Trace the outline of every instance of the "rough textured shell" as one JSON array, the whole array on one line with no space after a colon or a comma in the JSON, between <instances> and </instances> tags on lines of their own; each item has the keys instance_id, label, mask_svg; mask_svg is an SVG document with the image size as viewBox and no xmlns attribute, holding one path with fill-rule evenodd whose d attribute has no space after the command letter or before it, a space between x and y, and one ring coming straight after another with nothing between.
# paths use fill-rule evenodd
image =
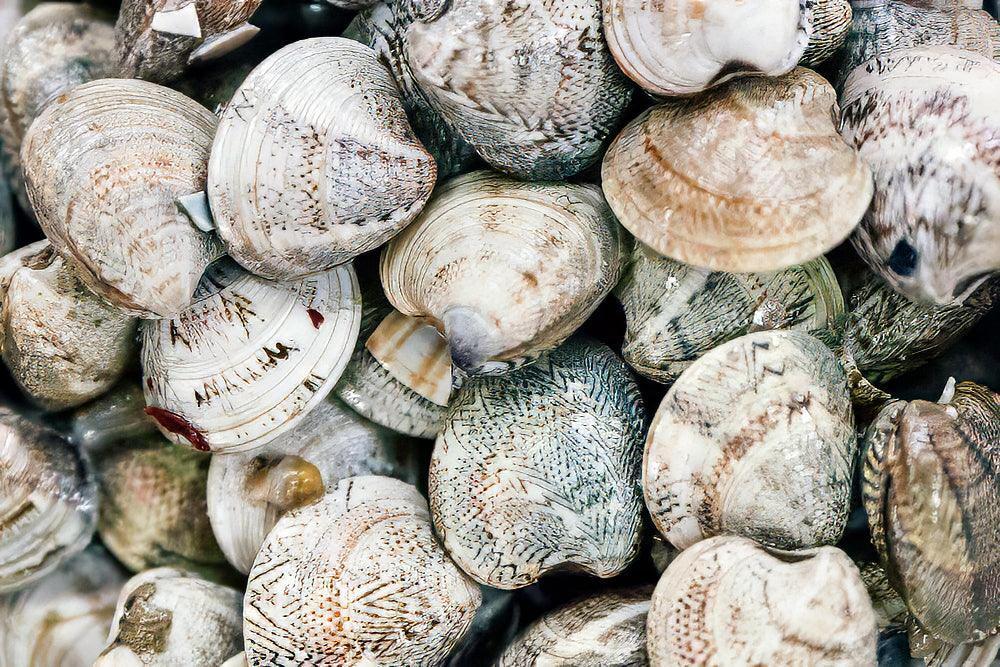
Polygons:
<instances>
[{"instance_id":1,"label":"rough textured shell","mask_svg":"<svg viewBox=\"0 0 1000 667\"><path fill-rule=\"evenodd\" d=\"M641 500L637 479L645 416L638 388L625 366L608 348L593 342L572 340L534 364L502 377L473 378L453 397L445 428L437 439L431 461L429 491L435 527L451 557L472 577L488 586L510 589L529 585L554 568L579 569L603 578L619 574L637 554L641 519Z\"/></svg>"},{"instance_id":2,"label":"rough textured shell","mask_svg":"<svg viewBox=\"0 0 1000 667\"><path fill-rule=\"evenodd\" d=\"M28 131L21 152L29 196L42 229L53 245L77 270L87 286L113 304L142 317L170 317L187 306L205 266L221 252L212 236L199 232L175 206L175 198L204 189L206 163L217 120L211 113L177 92L145 82L107 79L84 84L62 95L49 104Z\"/></svg>"},{"instance_id":3,"label":"rough textured shell","mask_svg":"<svg viewBox=\"0 0 1000 667\"><path fill-rule=\"evenodd\" d=\"M800 67L780 78L753 76L736 79L693 99L667 102L647 111L623 130L605 155L602 171L604 194L621 223L641 241L664 255L692 265L723 271L773 271L814 259L844 240L861 219L873 194L870 170L836 132L837 105L833 89L821 76Z\"/></svg>"},{"instance_id":4,"label":"rough textured shell","mask_svg":"<svg viewBox=\"0 0 1000 667\"><path fill-rule=\"evenodd\" d=\"M858 570L845 553L831 546L800 552L774 552L741 537L717 537L700 543L682 552L664 572L653 594L647 627L650 664L654 667L670 665L733 665L740 664L876 666L876 619Z\"/></svg>"},{"instance_id":5,"label":"rough textured shell","mask_svg":"<svg viewBox=\"0 0 1000 667\"><path fill-rule=\"evenodd\" d=\"M248 665L252 667L310 664L354 664L366 658L381 664L433 665L441 661L469 627L481 599L479 590L448 558L433 536L425 500L414 487L390 478L369 476L344 479L318 502L285 514L269 534L254 564L247 587L244 632Z\"/></svg>"},{"instance_id":6,"label":"rough textured shell","mask_svg":"<svg viewBox=\"0 0 1000 667\"><path fill-rule=\"evenodd\" d=\"M358 335L360 320L359 290L353 268L345 266L289 283L273 283L247 273L226 258L209 267L195 295L195 303L173 320L144 323L142 358L148 411L159 423L163 432L174 442L219 452L242 451L265 444L293 427L332 390L349 359Z\"/></svg>"},{"instance_id":7,"label":"rough textured shell","mask_svg":"<svg viewBox=\"0 0 1000 667\"><path fill-rule=\"evenodd\" d=\"M318 38L295 42L270 56L252 72L223 111L209 166L209 198L219 233L231 255L247 269L264 277L285 280L332 268L387 241L415 217L431 194L437 176L434 160L414 136L392 77L369 47L341 38Z\"/></svg>"},{"instance_id":8,"label":"rough textured shell","mask_svg":"<svg viewBox=\"0 0 1000 667\"><path fill-rule=\"evenodd\" d=\"M841 536L849 514L852 472L858 449L847 379L832 352L820 341L802 332L769 331L745 335L715 348L693 363L668 390L650 427L644 459L643 483L647 505L656 528L678 548L686 548L698 541L721 533L748 536L766 545L792 549L835 543Z\"/></svg>"}]
</instances>

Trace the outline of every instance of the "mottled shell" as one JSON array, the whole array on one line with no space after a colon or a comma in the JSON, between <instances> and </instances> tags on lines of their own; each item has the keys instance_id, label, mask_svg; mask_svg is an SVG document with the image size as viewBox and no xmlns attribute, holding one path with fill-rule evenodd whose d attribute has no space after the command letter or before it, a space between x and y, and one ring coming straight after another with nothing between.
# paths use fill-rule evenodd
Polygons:
<instances>
[{"instance_id":1,"label":"mottled shell","mask_svg":"<svg viewBox=\"0 0 1000 667\"><path fill-rule=\"evenodd\" d=\"M802 67L780 77L750 76L736 79L695 98L671 101L650 109L624 129L605 155L602 171L604 194L621 223L641 241L666 257L713 270L740 272L778 270L813 259L836 246L849 235L863 215L873 194L870 170L836 132L837 104L833 88L820 76Z\"/></svg>"},{"instance_id":2,"label":"mottled shell","mask_svg":"<svg viewBox=\"0 0 1000 667\"><path fill-rule=\"evenodd\" d=\"M255 274L285 281L332 268L379 246L412 221L429 198L437 176L433 158L413 135L394 81L371 48L343 38L317 38L295 42L267 58L246 79L222 113L209 164L208 195L218 231L233 258Z\"/></svg>"},{"instance_id":3,"label":"mottled shell","mask_svg":"<svg viewBox=\"0 0 1000 667\"><path fill-rule=\"evenodd\" d=\"M264 445L293 427L332 390L351 355L361 323L357 278L349 265L289 283L274 283L248 273L226 258L211 265L200 283L193 305L174 319L144 323L142 334L142 361L147 412L157 420L164 434L173 441L205 451L226 452L243 451Z\"/></svg>"},{"instance_id":4,"label":"mottled shell","mask_svg":"<svg viewBox=\"0 0 1000 667\"><path fill-rule=\"evenodd\" d=\"M29 195L40 225L56 250L70 261L88 287L114 305L141 317L169 317L186 307L205 267L221 253L216 239L196 229L175 205L175 198L204 188L207 156L217 120L211 113L177 92L142 81L106 79L84 84L62 95L49 104L27 132L22 149L22 159Z\"/></svg>"},{"instance_id":5,"label":"mottled shell","mask_svg":"<svg viewBox=\"0 0 1000 667\"><path fill-rule=\"evenodd\" d=\"M108 390L134 360L137 349L135 338L138 322L93 294L79 279L75 270L54 252L48 241L40 241L0 259L0 353L13 378L25 395L44 409L55 411L80 405Z\"/></svg>"},{"instance_id":6,"label":"mottled shell","mask_svg":"<svg viewBox=\"0 0 1000 667\"><path fill-rule=\"evenodd\" d=\"M243 574L248 573L267 534L284 513L314 501L345 478L361 475L381 475L399 478L410 483L417 483L421 466L419 446L362 418L336 399L329 399L319 404L297 427L269 444L245 453L213 455L208 474L208 512L216 538L230 563Z\"/></svg>"},{"instance_id":7,"label":"mottled shell","mask_svg":"<svg viewBox=\"0 0 1000 667\"><path fill-rule=\"evenodd\" d=\"M627 250L625 236L596 186L561 183L525 183L486 172L477 172L454 178L439 188L417 220L386 246L381 259L381 280L390 303L403 314L426 318L445 334L455 365L469 374L496 373L527 362L564 341L597 307L619 279Z\"/></svg>"},{"instance_id":8,"label":"mottled shell","mask_svg":"<svg viewBox=\"0 0 1000 667\"><path fill-rule=\"evenodd\" d=\"M480 590L452 563L434 538L425 500L413 486L386 477L367 476L344 479L316 503L292 511L281 518L266 539L250 573L245 601L244 634L249 667L289 667L304 664L357 664L366 660L377 664L430 665L439 663L468 629L481 599Z\"/></svg>"},{"instance_id":9,"label":"mottled shell","mask_svg":"<svg viewBox=\"0 0 1000 667\"><path fill-rule=\"evenodd\" d=\"M1000 395L975 383L961 382L943 403L895 401L885 407L867 431L863 492L874 544L878 549L893 585L898 589L919 625L934 637L951 644L982 640L1000 629L1000 499L997 471L1000 466Z\"/></svg>"},{"instance_id":10,"label":"mottled shell","mask_svg":"<svg viewBox=\"0 0 1000 667\"><path fill-rule=\"evenodd\" d=\"M858 449L847 379L832 352L817 339L797 331L766 331L743 336L717 347L697 360L678 378L664 398L650 428L644 458L643 483L646 502L655 526L676 548L685 549L702 539L721 534L734 534L752 538L765 545L791 549L836 543L844 531L850 507L852 473Z\"/></svg>"},{"instance_id":11,"label":"mottled shell","mask_svg":"<svg viewBox=\"0 0 1000 667\"><path fill-rule=\"evenodd\" d=\"M522 667L530 665L544 665L554 667L634 667L648 664L646 652L646 623L650 602L651 588L603 593L595 595L548 613L528 627L506 650L497 663L497 667Z\"/></svg>"},{"instance_id":12,"label":"mottled shell","mask_svg":"<svg viewBox=\"0 0 1000 667\"><path fill-rule=\"evenodd\" d=\"M625 360L641 374L658 382L671 383L696 359L715 346L754 330L786 328L810 331L831 327L845 309L840 288L827 260L820 258L779 272L738 274L700 269L661 256L641 244L635 244L631 265L615 291L625 310L626 330L622 351Z\"/></svg>"},{"instance_id":13,"label":"mottled shell","mask_svg":"<svg viewBox=\"0 0 1000 667\"><path fill-rule=\"evenodd\" d=\"M836 665L844 667L874 667L876 663L876 617L857 569L846 554L833 546L795 552L772 551L742 537L713 537L682 552L665 571L655 589L649 611L647 629L650 664L654 667L673 665Z\"/></svg>"},{"instance_id":14,"label":"mottled shell","mask_svg":"<svg viewBox=\"0 0 1000 667\"><path fill-rule=\"evenodd\" d=\"M527 179L560 179L575 175L598 160L607 138L616 130L631 99L632 88L615 63L602 36L600 0L513 0L507 1L451 0L439 14L411 24L406 34L406 57L414 78L432 105L493 168Z\"/></svg>"},{"instance_id":15,"label":"mottled shell","mask_svg":"<svg viewBox=\"0 0 1000 667\"><path fill-rule=\"evenodd\" d=\"M857 148L874 173L875 197L852 241L866 262L898 291L913 300L945 305L963 301L991 274L1000 270L1000 142L1000 63L981 55L946 46L895 50L855 68L844 85L842 131L845 140Z\"/></svg>"},{"instance_id":16,"label":"mottled shell","mask_svg":"<svg viewBox=\"0 0 1000 667\"><path fill-rule=\"evenodd\" d=\"M107 646L93 667L215 667L242 650L241 623L242 596L239 591L204 580L191 573L171 568L157 568L140 573L128 580L120 594Z\"/></svg>"},{"instance_id":17,"label":"mottled shell","mask_svg":"<svg viewBox=\"0 0 1000 667\"><path fill-rule=\"evenodd\" d=\"M606 346L584 340L571 340L534 364L501 377L474 378L453 396L445 428L436 440L429 473L430 503L435 527L451 557L475 580L495 588L510 589L527 586L552 569L578 569L603 578L619 574L637 556L641 523L641 495L637 484L645 416L639 389L624 365Z\"/></svg>"}]
</instances>

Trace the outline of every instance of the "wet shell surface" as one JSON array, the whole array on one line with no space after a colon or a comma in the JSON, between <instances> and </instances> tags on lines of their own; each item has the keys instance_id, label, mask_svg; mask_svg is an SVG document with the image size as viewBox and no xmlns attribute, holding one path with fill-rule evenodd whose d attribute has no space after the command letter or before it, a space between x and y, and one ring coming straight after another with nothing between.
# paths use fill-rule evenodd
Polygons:
<instances>
[{"instance_id":1,"label":"wet shell surface","mask_svg":"<svg viewBox=\"0 0 1000 667\"><path fill-rule=\"evenodd\" d=\"M525 183L483 171L456 177L439 188L417 220L387 245L381 257L381 281L390 303L404 315L426 318L446 336L454 364L468 374L501 373L532 359L562 342L594 311L620 277L628 242L598 189L592 186L563 183Z\"/></svg>"},{"instance_id":2,"label":"wet shell surface","mask_svg":"<svg viewBox=\"0 0 1000 667\"><path fill-rule=\"evenodd\" d=\"M204 451L223 452L245 451L268 443L293 427L331 391L351 356L360 326L359 288L352 267L345 266L289 283L274 283L248 273L227 258L210 265L198 288L193 305L174 319L144 323L142 334L142 360L147 410L170 440Z\"/></svg>"},{"instance_id":3,"label":"wet shell surface","mask_svg":"<svg viewBox=\"0 0 1000 667\"><path fill-rule=\"evenodd\" d=\"M844 85L842 131L845 141L857 148L874 173L875 197L852 241L866 262L898 291L912 300L945 305L963 301L1000 266L1000 144L995 140L1000 132L1000 63L972 52L941 46L895 50L855 68Z\"/></svg>"},{"instance_id":4,"label":"wet shell surface","mask_svg":"<svg viewBox=\"0 0 1000 667\"><path fill-rule=\"evenodd\" d=\"M738 534L773 547L793 549L836 543L844 531L850 507L852 473L858 449L847 379L832 352L819 340L797 331L769 331L746 335L719 346L695 361L676 381L665 396L651 426L646 444L643 477L645 499L655 526L677 548L684 549L705 538L721 534Z\"/></svg>"},{"instance_id":5,"label":"wet shell surface","mask_svg":"<svg viewBox=\"0 0 1000 667\"><path fill-rule=\"evenodd\" d=\"M73 411L68 428L70 440L85 450L91 452L104 445L116 442L139 438L157 432L156 422L144 412L145 400L138 378L128 377L102 396Z\"/></svg>"},{"instance_id":6,"label":"wet shell surface","mask_svg":"<svg viewBox=\"0 0 1000 667\"><path fill-rule=\"evenodd\" d=\"M485 161L498 170L526 179L560 179L575 175L598 160L607 138L616 130L631 99L631 87L615 63L602 36L600 0L517 0L507 1L454 0L429 4L444 9L410 25L406 35L406 57L414 78L434 108L471 144Z\"/></svg>"},{"instance_id":7,"label":"wet shell surface","mask_svg":"<svg viewBox=\"0 0 1000 667\"><path fill-rule=\"evenodd\" d=\"M41 227L57 251L78 270L81 279L94 292L129 313L148 318L173 316L188 305L202 271L221 251L215 239L197 230L175 205L175 198L204 188L206 163L217 120L211 113L177 92L143 81L106 79L84 84L54 99L29 129L21 151L29 195Z\"/></svg>"},{"instance_id":8,"label":"wet shell surface","mask_svg":"<svg viewBox=\"0 0 1000 667\"><path fill-rule=\"evenodd\" d=\"M838 107L833 89L822 77L802 67L780 77L749 76L730 81L695 98L671 101L652 108L628 125L612 144L604 158L602 170L605 197L620 221L636 238L663 255L699 267L732 272L775 271L816 258L844 240L860 221L872 196L871 172L854 151L842 141L834 125Z\"/></svg>"},{"instance_id":9,"label":"wet shell surface","mask_svg":"<svg viewBox=\"0 0 1000 667\"><path fill-rule=\"evenodd\" d=\"M638 553L642 498L637 483L645 416L639 389L626 367L606 346L584 340L572 340L533 364L501 377L472 378L452 399L444 431L437 437L429 473L430 503L436 529L451 557L473 578L486 585L507 590L528 585L555 568L580 570L603 578L619 574Z\"/></svg>"},{"instance_id":10,"label":"wet shell surface","mask_svg":"<svg viewBox=\"0 0 1000 667\"><path fill-rule=\"evenodd\" d=\"M295 42L270 56L250 74L223 111L209 166L209 198L217 229L231 255L248 270L268 278L288 280L331 268L384 243L414 219L431 194L437 175L433 158L413 135L393 79L370 48L343 38L318 38Z\"/></svg>"},{"instance_id":11,"label":"wet shell surface","mask_svg":"<svg viewBox=\"0 0 1000 667\"><path fill-rule=\"evenodd\" d=\"M432 665L441 662L470 626L481 599L480 589L450 561L433 536L426 502L414 487L389 477L366 476L344 479L316 503L288 512L268 535L251 571L245 601L244 632L247 662L252 667L316 664L355 664L366 661L382 664Z\"/></svg>"},{"instance_id":12,"label":"wet shell surface","mask_svg":"<svg viewBox=\"0 0 1000 667\"><path fill-rule=\"evenodd\" d=\"M653 594L647 625L649 659L652 666L709 664L714 665L841 665L845 667L874 667L876 663L876 618L858 570L845 553L831 546L789 553L771 550L745 538L731 536L708 539L682 552L664 572Z\"/></svg>"}]
</instances>

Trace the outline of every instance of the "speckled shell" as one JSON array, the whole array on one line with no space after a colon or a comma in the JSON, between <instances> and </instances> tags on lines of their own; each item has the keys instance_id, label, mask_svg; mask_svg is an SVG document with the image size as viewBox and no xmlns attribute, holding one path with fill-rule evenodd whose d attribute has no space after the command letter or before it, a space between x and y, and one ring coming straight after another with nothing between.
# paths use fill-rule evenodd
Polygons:
<instances>
[{"instance_id":1,"label":"speckled shell","mask_svg":"<svg viewBox=\"0 0 1000 667\"><path fill-rule=\"evenodd\" d=\"M357 278L349 265L289 283L273 283L248 273L226 258L210 266L199 286L193 305L174 320L144 323L142 334L142 361L147 412L158 421L164 434L173 441L205 451L224 452L243 451L264 445L295 426L333 389L352 353L360 325L360 302Z\"/></svg>"},{"instance_id":2,"label":"speckled shell","mask_svg":"<svg viewBox=\"0 0 1000 667\"><path fill-rule=\"evenodd\" d=\"M894 586L903 596L911 613L926 632L950 645L981 640L1000 631L1000 534L996 531L1000 518L1000 486L996 472L1000 464L1000 395L976 383L962 382L955 387L953 397L944 396L942 403L896 401L886 406L867 430L863 493L873 539Z\"/></svg>"},{"instance_id":3,"label":"speckled shell","mask_svg":"<svg viewBox=\"0 0 1000 667\"><path fill-rule=\"evenodd\" d=\"M507 649L497 663L497 667L522 667L530 665L544 665L554 667L634 667L648 664L646 652L646 619L650 604L651 588L597 594L548 613L528 627Z\"/></svg>"},{"instance_id":4,"label":"speckled shell","mask_svg":"<svg viewBox=\"0 0 1000 667\"><path fill-rule=\"evenodd\" d=\"M697 360L680 376L664 398L650 428L644 457L643 484L646 502L656 528L681 550L703 539L720 534L734 534L752 538L765 545L791 549L836 543L844 531L850 507L852 473L858 450L847 378L832 352L817 339L798 331L768 331L745 335L717 347Z\"/></svg>"},{"instance_id":5,"label":"speckled shell","mask_svg":"<svg viewBox=\"0 0 1000 667\"><path fill-rule=\"evenodd\" d=\"M622 351L625 360L642 375L661 383L671 383L697 358L717 345L752 331L767 329L788 328L809 331L831 327L845 309L839 285L826 258L821 258L779 272L738 274L699 269L661 256L641 244L635 244L631 265L615 291L625 310L626 330Z\"/></svg>"},{"instance_id":6,"label":"speckled shell","mask_svg":"<svg viewBox=\"0 0 1000 667\"><path fill-rule=\"evenodd\" d=\"M439 188L417 220L386 246L381 259L381 281L390 303L403 314L429 319L447 338L454 364L468 374L501 373L532 359L562 342L593 312L619 279L626 256L625 236L596 186L561 183L524 183L483 171L454 178Z\"/></svg>"},{"instance_id":7,"label":"speckled shell","mask_svg":"<svg viewBox=\"0 0 1000 667\"><path fill-rule=\"evenodd\" d=\"M267 534L285 512L314 501L347 477L376 474L395 477L414 484L418 481L421 464L419 446L390 431L365 420L339 401L331 398L319 404L296 428L269 444L245 453L213 455L208 474L208 512L214 532L230 563L243 574L248 573Z\"/></svg>"},{"instance_id":8,"label":"speckled shell","mask_svg":"<svg viewBox=\"0 0 1000 667\"><path fill-rule=\"evenodd\" d=\"M0 353L15 382L26 396L44 409L55 411L80 405L110 389L135 358L137 321L95 296L79 279L74 269L55 253L48 241L40 241L0 259Z\"/></svg>"},{"instance_id":9,"label":"speckled shell","mask_svg":"<svg viewBox=\"0 0 1000 667\"><path fill-rule=\"evenodd\" d=\"M647 627L649 657L652 667L672 665L836 665L844 667L876 666L876 619L858 570L845 553L831 546L796 552L771 551L745 538L728 536L708 539L681 553L664 572L653 594Z\"/></svg>"},{"instance_id":10,"label":"speckled shell","mask_svg":"<svg viewBox=\"0 0 1000 667\"><path fill-rule=\"evenodd\" d=\"M209 582L191 573L171 568L157 568L137 574L126 583L120 594L107 646L93 667L215 667L243 649L240 629L242 600L237 590Z\"/></svg>"},{"instance_id":11,"label":"speckled shell","mask_svg":"<svg viewBox=\"0 0 1000 667\"><path fill-rule=\"evenodd\" d=\"M204 188L207 155L217 121L211 113L177 92L142 81L105 79L81 85L51 101L29 130L22 145L22 159L29 196L41 227L57 251L75 267L85 284L111 303L134 315L151 318L172 316L187 306L205 266L221 253L216 239L197 230L175 205L175 198Z\"/></svg>"},{"instance_id":12,"label":"speckled shell","mask_svg":"<svg viewBox=\"0 0 1000 667\"><path fill-rule=\"evenodd\" d=\"M344 479L318 502L287 513L270 532L251 570L245 599L244 636L249 667L289 667L304 664L378 664L435 665L443 659L469 627L481 599L480 591L449 559L434 538L425 501L414 487L390 478L369 476Z\"/></svg>"},{"instance_id":13,"label":"speckled shell","mask_svg":"<svg viewBox=\"0 0 1000 667\"><path fill-rule=\"evenodd\" d=\"M569 568L608 578L621 572L638 553L641 522L641 496L637 483L645 416L638 388L624 364L607 348L594 342L574 339L527 367L502 377L475 378L466 383L452 399L445 428L436 440L429 473L430 503L435 527L451 557L475 580L495 588L512 589L530 585L549 570Z\"/></svg>"},{"instance_id":14,"label":"speckled shell","mask_svg":"<svg viewBox=\"0 0 1000 667\"><path fill-rule=\"evenodd\" d=\"M631 85L616 66L601 33L600 0L451 0L442 11L409 26L406 37L406 57L414 78L432 105L493 168L527 179L563 179L581 171L598 160L606 140L617 127L631 99Z\"/></svg>"},{"instance_id":15,"label":"speckled shell","mask_svg":"<svg viewBox=\"0 0 1000 667\"><path fill-rule=\"evenodd\" d=\"M872 195L871 171L837 133L834 123L838 108L833 89L822 77L802 67L780 77L750 76L736 79L692 99L670 101L650 109L624 129L608 149L602 168L604 194L619 220L636 238L663 255L696 266L732 272L774 271L811 260L836 246L850 234L866 210Z\"/></svg>"},{"instance_id":16,"label":"speckled shell","mask_svg":"<svg viewBox=\"0 0 1000 667\"><path fill-rule=\"evenodd\" d=\"M845 141L856 147L875 175L875 197L852 242L867 263L898 291L912 300L945 304L961 302L992 273L1000 270L1000 146L995 138L1000 134L1000 63L981 55L945 46L895 50L857 67L844 85L842 131Z\"/></svg>"},{"instance_id":17,"label":"speckled shell","mask_svg":"<svg viewBox=\"0 0 1000 667\"><path fill-rule=\"evenodd\" d=\"M99 546L91 546L65 563L50 575L15 593L0 597L0 663L7 667L90 667L105 646L119 591L125 581L125 577L119 565Z\"/></svg>"},{"instance_id":18,"label":"speckled shell","mask_svg":"<svg viewBox=\"0 0 1000 667\"><path fill-rule=\"evenodd\" d=\"M344 38L317 38L295 42L272 55L254 69L222 113L209 164L208 195L218 231L231 255L251 272L273 279L286 280L329 269L381 245L412 221L428 199L437 177L434 160L412 133L394 80L369 47Z\"/></svg>"}]
</instances>

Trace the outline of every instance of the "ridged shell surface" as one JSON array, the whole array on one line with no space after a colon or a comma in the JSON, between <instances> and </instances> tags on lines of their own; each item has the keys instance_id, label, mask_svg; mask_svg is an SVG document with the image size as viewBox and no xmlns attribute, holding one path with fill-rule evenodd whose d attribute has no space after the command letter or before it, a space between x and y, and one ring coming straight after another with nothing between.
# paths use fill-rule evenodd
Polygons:
<instances>
[{"instance_id":1,"label":"ridged shell surface","mask_svg":"<svg viewBox=\"0 0 1000 667\"><path fill-rule=\"evenodd\" d=\"M810 29L809 42L799 62L802 66L812 67L824 62L836 53L843 45L851 27L853 12L850 0L805 0L805 13Z\"/></svg>"}]
</instances>

